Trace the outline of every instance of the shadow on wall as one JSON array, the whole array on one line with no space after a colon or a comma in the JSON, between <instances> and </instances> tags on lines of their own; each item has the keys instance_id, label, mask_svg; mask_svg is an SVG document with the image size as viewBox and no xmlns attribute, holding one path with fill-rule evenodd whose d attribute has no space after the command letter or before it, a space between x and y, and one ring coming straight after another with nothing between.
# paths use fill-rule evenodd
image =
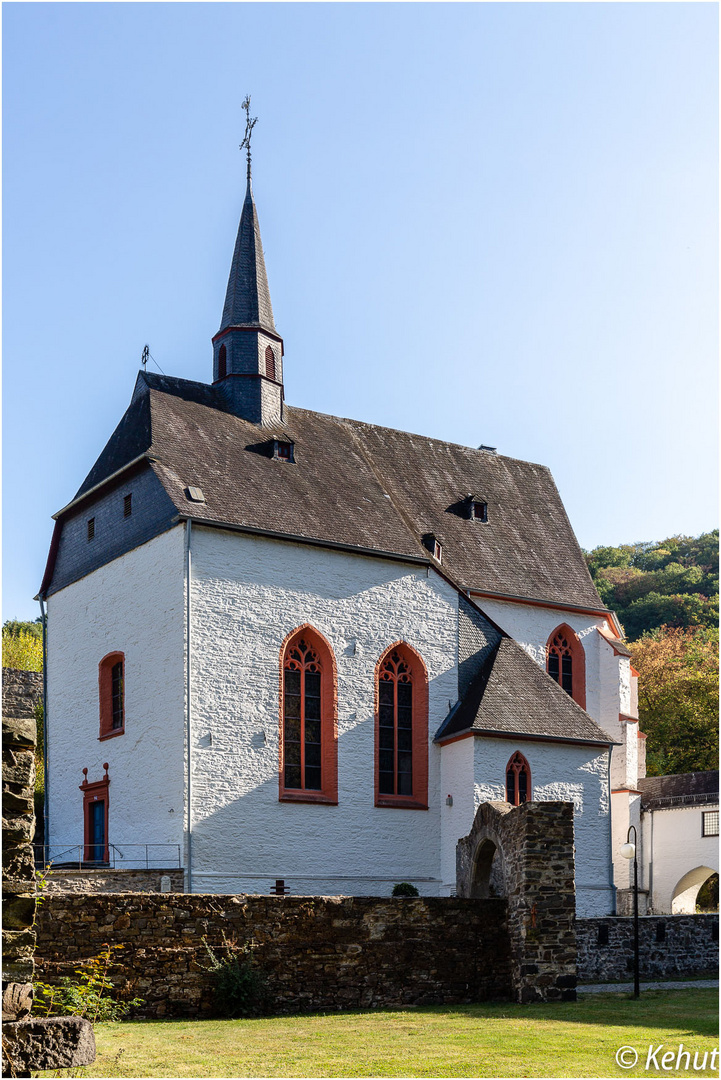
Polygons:
<instances>
[{"instance_id":1,"label":"shadow on wall","mask_svg":"<svg viewBox=\"0 0 721 1080\"><path fill-rule=\"evenodd\" d=\"M681 878L674 889L672 899L672 914L695 914L697 897L704 883L718 872L708 866L699 866L688 872Z\"/></svg>"}]
</instances>

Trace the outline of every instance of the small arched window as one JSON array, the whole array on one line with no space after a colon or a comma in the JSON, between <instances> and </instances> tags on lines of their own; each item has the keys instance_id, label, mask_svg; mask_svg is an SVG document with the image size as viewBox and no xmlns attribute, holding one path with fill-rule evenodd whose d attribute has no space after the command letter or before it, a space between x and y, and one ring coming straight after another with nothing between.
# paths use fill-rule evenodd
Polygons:
<instances>
[{"instance_id":1,"label":"small arched window","mask_svg":"<svg viewBox=\"0 0 721 1080\"><path fill-rule=\"evenodd\" d=\"M506 767L506 801L516 806L531 799L531 778L530 767L527 760L519 751L512 755Z\"/></svg>"},{"instance_id":2,"label":"small arched window","mask_svg":"<svg viewBox=\"0 0 721 1080\"><path fill-rule=\"evenodd\" d=\"M99 740L124 733L125 711L125 686L124 655L121 651L107 654L99 664Z\"/></svg>"},{"instance_id":3,"label":"small arched window","mask_svg":"<svg viewBox=\"0 0 721 1080\"><path fill-rule=\"evenodd\" d=\"M428 695L426 669L420 657L406 643L397 643L382 656L377 666L376 681L376 759L375 800L377 806L409 807L416 809L427 809L428 759Z\"/></svg>"},{"instance_id":4,"label":"small arched window","mask_svg":"<svg viewBox=\"0 0 721 1080\"><path fill-rule=\"evenodd\" d=\"M282 672L281 718L280 798L290 801L337 802L337 751L336 672L332 651L324 638L310 627L303 627L292 635L281 651Z\"/></svg>"},{"instance_id":5,"label":"small arched window","mask_svg":"<svg viewBox=\"0 0 721 1080\"><path fill-rule=\"evenodd\" d=\"M266 374L267 378L275 381L276 377L276 373L275 356L273 348L270 345L266 347L265 354L265 360Z\"/></svg>"},{"instance_id":6,"label":"small arched window","mask_svg":"<svg viewBox=\"0 0 721 1080\"><path fill-rule=\"evenodd\" d=\"M564 624L553 631L547 642L547 672L581 707L585 708L585 655L583 646L576 633L568 626Z\"/></svg>"},{"instance_id":7,"label":"small arched window","mask_svg":"<svg viewBox=\"0 0 721 1080\"><path fill-rule=\"evenodd\" d=\"M218 380L224 379L227 374L227 354L226 347L223 343L220 347L218 354Z\"/></svg>"}]
</instances>

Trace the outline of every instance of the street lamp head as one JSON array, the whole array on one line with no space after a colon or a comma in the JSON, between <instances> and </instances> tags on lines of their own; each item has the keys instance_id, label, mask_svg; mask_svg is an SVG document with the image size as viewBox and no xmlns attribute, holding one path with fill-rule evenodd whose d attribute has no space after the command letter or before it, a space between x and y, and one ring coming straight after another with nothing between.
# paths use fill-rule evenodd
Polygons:
<instances>
[{"instance_id":1,"label":"street lamp head","mask_svg":"<svg viewBox=\"0 0 721 1080\"><path fill-rule=\"evenodd\" d=\"M627 842L622 845L620 849L620 854L624 859L630 860L634 858L636 853L636 847L634 843Z\"/></svg>"}]
</instances>

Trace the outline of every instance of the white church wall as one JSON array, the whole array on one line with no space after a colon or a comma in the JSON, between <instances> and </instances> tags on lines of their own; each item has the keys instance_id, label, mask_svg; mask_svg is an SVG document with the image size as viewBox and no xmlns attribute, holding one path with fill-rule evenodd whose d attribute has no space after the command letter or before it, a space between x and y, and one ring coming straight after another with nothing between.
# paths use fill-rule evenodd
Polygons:
<instances>
[{"instance_id":1,"label":"white church wall","mask_svg":"<svg viewBox=\"0 0 721 1080\"><path fill-rule=\"evenodd\" d=\"M505 799L505 773L508 760L518 750L527 758L531 771L533 801L569 801L575 803L574 828L576 854L576 904L578 917L585 918L611 914L614 900L610 882L610 806L607 773L607 752L591 747L559 742L530 741L476 737L474 741L475 808L484 801Z\"/></svg>"},{"instance_id":2,"label":"white church wall","mask_svg":"<svg viewBox=\"0 0 721 1080\"><path fill-rule=\"evenodd\" d=\"M87 767L90 784L103 778L103 762L109 762L108 841L121 847L132 844L183 844L184 754L184 630L183 527L179 525L48 597L48 743L49 843L82 845L84 838L82 769ZM125 733L99 741L98 662L113 650L125 653ZM167 865L169 850L159 849L149 852L156 865ZM139 852L126 848L126 862Z\"/></svg>"},{"instance_id":3,"label":"white church wall","mask_svg":"<svg viewBox=\"0 0 721 1080\"><path fill-rule=\"evenodd\" d=\"M192 613L193 891L267 891L275 878L283 878L293 893L389 894L394 882L410 880L426 895L440 892L440 750L431 740L457 696L457 594L441 577L424 567L217 530L193 528ZM278 802L280 653L286 635L307 622L326 637L334 652L338 677L338 806ZM377 659L388 646L402 638L421 655L429 674L429 807L428 811L374 807L374 672Z\"/></svg>"},{"instance_id":4,"label":"white church wall","mask_svg":"<svg viewBox=\"0 0 721 1080\"><path fill-rule=\"evenodd\" d=\"M474 795L474 736L444 744L441 751L441 874L443 882L442 895L450 895L456 888L456 843L470 832L477 807ZM452 805L446 804L449 796L452 800Z\"/></svg>"},{"instance_id":5,"label":"white church wall","mask_svg":"<svg viewBox=\"0 0 721 1080\"><path fill-rule=\"evenodd\" d=\"M698 890L712 872L719 873L719 847L718 836L702 836L702 813L718 809L718 803L648 811L643 814L645 845L646 880L651 882L650 908L654 914L673 914L694 913Z\"/></svg>"},{"instance_id":6,"label":"white church wall","mask_svg":"<svg viewBox=\"0 0 721 1080\"><path fill-rule=\"evenodd\" d=\"M618 712L618 672L615 664L608 664L607 649L613 657L613 652L597 631L606 621L604 617L526 604L492 600L478 596L475 601L495 622L520 644L544 670L546 663L546 645L553 630L561 624L567 624L576 632L584 648L586 673L586 711L605 729L605 721ZM608 684L616 679L616 699L609 698Z\"/></svg>"}]
</instances>

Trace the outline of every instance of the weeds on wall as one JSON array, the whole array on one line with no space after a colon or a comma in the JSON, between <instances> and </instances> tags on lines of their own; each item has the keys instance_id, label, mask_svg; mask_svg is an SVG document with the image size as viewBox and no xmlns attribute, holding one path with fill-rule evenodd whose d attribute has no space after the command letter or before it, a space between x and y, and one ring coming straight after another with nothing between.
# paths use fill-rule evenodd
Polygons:
<instances>
[{"instance_id":1,"label":"weeds on wall","mask_svg":"<svg viewBox=\"0 0 721 1080\"><path fill-rule=\"evenodd\" d=\"M263 969L253 962L251 945L247 943L240 945L228 939L224 933L222 946L214 952L204 937L203 942L210 961L209 970L213 973L215 1006L220 1016L231 1018L263 1015L271 1009L272 995L266 974Z\"/></svg>"},{"instance_id":2,"label":"weeds on wall","mask_svg":"<svg viewBox=\"0 0 721 1080\"><path fill-rule=\"evenodd\" d=\"M144 998L134 998L127 1001L116 1001L110 995L114 985L108 974L115 951L124 948L124 944L106 945L100 954L91 958L74 971L75 977L65 976L58 985L51 985L37 981L34 985L33 1013L42 1016L56 1016L71 1015L86 1018L93 1023L120 1020L133 1008L144 1004Z\"/></svg>"}]
</instances>

